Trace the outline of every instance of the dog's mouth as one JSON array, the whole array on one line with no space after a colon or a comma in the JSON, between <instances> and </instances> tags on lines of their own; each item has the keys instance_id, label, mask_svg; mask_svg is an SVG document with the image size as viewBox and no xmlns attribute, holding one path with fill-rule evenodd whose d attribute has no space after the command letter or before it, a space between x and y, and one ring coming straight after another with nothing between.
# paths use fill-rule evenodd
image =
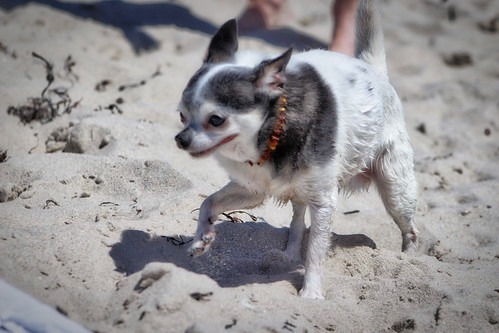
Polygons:
<instances>
[{"instance_id":1,"label":"dog's mouth","mask_svg":"<svg viewBox=\"0 0 499 333\"><path fill-rule=\"evenodd\" d=\"M225 138L217 144L212 147L202 151L196 152L189 152L191 156L196 157L200 157L208 155L214 151L221 146L231 141L237 137L238 135L239 134L234 134Z\"/></svg>"}]
</instances>

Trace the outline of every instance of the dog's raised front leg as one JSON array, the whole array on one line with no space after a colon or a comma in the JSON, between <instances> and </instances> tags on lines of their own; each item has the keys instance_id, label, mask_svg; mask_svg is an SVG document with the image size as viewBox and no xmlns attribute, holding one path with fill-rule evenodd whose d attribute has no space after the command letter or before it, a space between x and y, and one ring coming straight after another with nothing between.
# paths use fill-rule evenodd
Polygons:
<instances>
[{"instance_id":1,"label":"dog's raised front leg","mask_svg":"<svg viewBox=\"0 0 499 333\"><path fill-rule=\"evenodd\" d=\"M221 189L205 199L201 206L200 211L197 230L190 251L191 255L197 256L206 252L215 238L215 231L214 224L217 220L220 213L229 210L255 207L261 204L265 199L265 195L252 192L234 182L230 182Z\"/></svg>"},{"instance_id":2,"label":"dog's raised front leg","mask_svg":"<svg viewBox=\"0 0 499 333\"><path fill-rule=\"evenodd\" d=\"M301 297L310 298L323 299L322 288L322 268L329 246L330 235L329 234L329 223L335 207L336 199L332 200L326 200L321 204L315 203L309 205L311 217L311 223L305 267L305 274L303 286L299 293Z\"/></svg>"},{"instance_id":3,"label":"dog's raised front leg","mask_svg":"<svg viewBox=\"0 0 499 333\"><path fill-rule=\"evenodd\" d=\"M305 230L305 226L304 217L306 209L306 205L293 201L292 200L293 208L293 217L291 222L290 227L287 244L285 252L290 259L297 261L301 261L301 254L302 242Z\"/></svg>"}]
</instances>

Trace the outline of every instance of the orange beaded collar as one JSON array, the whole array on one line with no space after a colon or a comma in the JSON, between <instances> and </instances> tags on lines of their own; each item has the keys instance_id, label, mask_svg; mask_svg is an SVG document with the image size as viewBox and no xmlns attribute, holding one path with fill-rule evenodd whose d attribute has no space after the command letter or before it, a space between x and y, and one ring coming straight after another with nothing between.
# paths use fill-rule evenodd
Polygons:
<instances>
[{"instance_id":1,"label":"orange beaded collar","mask_svg":"<svg viewBox=\"0 0 499 333\"><path fill-rule=\"evenodd\" d=\"M286 105L287 101L286 96L282 94L279 100L279 106L276 125L275 123L271 134L267 144L267 148L263 151L256 163L252 161L247 161L250 166L256 164L259 166L263 165L266 161L270 159L273 153L276 149L283 131L285 123L286 111Z\"/></svg>"}]
</instances>

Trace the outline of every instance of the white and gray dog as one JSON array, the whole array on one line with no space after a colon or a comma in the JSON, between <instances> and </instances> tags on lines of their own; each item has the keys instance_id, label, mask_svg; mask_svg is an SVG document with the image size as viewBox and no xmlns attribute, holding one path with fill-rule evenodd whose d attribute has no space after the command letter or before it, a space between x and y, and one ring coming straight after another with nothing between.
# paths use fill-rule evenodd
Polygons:
<instances>
[{"instance_id":1,"label":"white and gray dog","mask_svg":"<svg viewBox=\"0 0 499 333\"><path fill-rule=\"evenodd\" d=\"M230 182L217 192L209 196L201 205L197 230L190 252L194 255L201 255L207 251L215 238L214 224L220 213L229 210L255 207L262 204L270 195L281 202L291 201L294 210L285 254L296 260L301 260L301 245L306 228L304 220L305 210L309 209L311 224L306 257L304 283L299 295L309 298L322 298L321 268L329 246L330 238L329 224L336 206L340 190L351 193L367 189L373 180L387 211L401 230L403 251L415 249L417 241L417 231L414 222L417 192L413 163L413 153L405 127L402 107L398 97L388 79L380 20L375 1L361 1L357 12L355 58L324 50L314 50L292 55L291 48L279 56L271 56L255 52L238 52L237 25L235 20L227 21L212 38L202 66L189 81L183 93L179 108L181 120L185 127L175 138L178 146L194 157L199 157L213 154L230 175Z\"/></svg>"}]
</instances>

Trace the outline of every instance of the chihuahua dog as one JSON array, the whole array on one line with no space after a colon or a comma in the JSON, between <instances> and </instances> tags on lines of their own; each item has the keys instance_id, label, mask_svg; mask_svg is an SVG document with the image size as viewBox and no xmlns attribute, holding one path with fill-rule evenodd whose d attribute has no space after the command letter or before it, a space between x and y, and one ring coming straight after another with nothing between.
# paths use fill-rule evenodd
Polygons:
<instances>
[{"instance_id":1,"label":"chihuahua dog","mask_svg":"<svg viewBox=\"0 0 499 333\"><path fill-rule=\"evenodd\" d=\"M367 189L374 182L387 211L399 227L402 235L402 251L408 251L416 248L417 232L414 221L417 192L413 163L413 153L405 127L402 107L398 97L388 78L380 19L374 0L360 1L356 23L355 58L329 51L314 50L293 55L291 48L280 55L272 56L255 52L238 52L237 25L235 20L227 21L212 38L202 66L189 81L183 93L179 108L181 121L185 127L175 138L178 146L194 157L214 155L230 176L230 182L217 192L209 196L201 205L197 230L190 251L195 256L205 253L216 237L214 225L220 213L229 210L255 207L262 204L267 197L273 197L282 202L292 201L293 212L285 254L294 259L301 260L301 245L306 228L304 218L307 207L310 214L310 231L305 263L305 274L300 296L310 298L323 298L321 283L321 268L330 244L329 224L336 206L339 193L342 189L348 194Z\"/></svg>"}]
</instances>

